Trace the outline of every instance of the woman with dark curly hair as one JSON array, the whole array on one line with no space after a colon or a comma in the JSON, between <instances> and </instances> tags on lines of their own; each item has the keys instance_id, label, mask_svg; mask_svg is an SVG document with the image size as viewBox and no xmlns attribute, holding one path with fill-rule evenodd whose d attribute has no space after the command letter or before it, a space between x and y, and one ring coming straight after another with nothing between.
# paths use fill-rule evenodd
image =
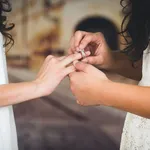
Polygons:
<instances>
[{"instance_id":1,"label":"woman with dark curly hair","mask_svg":"<svg viewBox=\"0 0 150 150\"><path fill-rule=\"evenodd\" d=\"M129 112L127 115L123 132L122 136L122 140L120 150L146 150L150 149L150 48L149 44L150 40L150 0L121 0L121 4L123 7L123 12L125 16L122 23L121 30L120 34L124 37L125 45L126 46L124 50L116 50L115 52L111 51L102 33L91 33L83 31L77 31L72 38L70 46L69 53L71 54L82 49L86 51L91 51L92 55L84 59L83 58L83 62L79 62L73 63L78 71L70 74L71 88L74 95L76 96L78 103L85 106L90 105L103 105L113 107ZM135 79L139 81L139 85L132 85L113 82L115 81L110 81L107 77L100 69L111 71L129 78ZM142 67L138 65L142 62ZM91 65L95 65L98 69L97 69Z\"/></svg>"},{"instance_id":2,"label":"woman with dark curly hair","mask_svg":"<svg viewBox=\"0 0 150 150\"><path fill-rule=\"evenodd\" d=\"M65 78L67 75L75 70L74 66L70 66L69 64L73 62L75 60L81 59L81 54L75 54L65 57L57 58L53 56L48 56L45 60L35 80L28 82L19 83L11 84L7 84L8 82L7 77L6 62L5 55L3 47L5 46L12 45L14 42L12 36L7 32L10 30L15 26L12 24L7 24L7 18L4 13L11 11L10 5L7 0L0 0L0 31L3 35L0 35L0 86L0 150L16 150L18 149L17 144L17 139L14 119L13 112L11 105L38 98L39 97L47 96L47 95L51 94L64 77ZM5 40L4 44L3 42L3 36Z\"/></svg>"}]
</instances>

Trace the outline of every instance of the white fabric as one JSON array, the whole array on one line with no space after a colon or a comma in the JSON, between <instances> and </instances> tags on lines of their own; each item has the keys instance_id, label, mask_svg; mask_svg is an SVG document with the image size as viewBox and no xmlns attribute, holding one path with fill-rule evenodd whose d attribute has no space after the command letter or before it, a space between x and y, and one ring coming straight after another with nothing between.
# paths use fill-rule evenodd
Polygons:
<instances>
[{"instance_id":1,"label":"white fabric","mask_svg":"<svg viewBox=\"0 0 150 150\"><path fill-rule=\"evenodd\" d=\"M148 119L129 113L128 113L126 117L125 123L123 131L121 145L120 150L150 150L150 119ZM144 51L143 58L143 63L142 70L143 76L142 74L142 79L139 83L139 85L144 86L150 86L150 46L148 46L148 48Z\"/></svg>"},{"instance_id":2,"label":"white fabric","mask_svg":"<svg viewBox=\"0 0 150 150\"><path fill-rule=\"evenodd\" d=\"M0 150L18 150L17 145L16 126L15 128L15 125L14 118L12 106L8 106L10 107L0 107ZM8 83L8 79L6 63L5 51L3 47L3 39L1 33L0 35L0 84L6 84Z\"/></svg>"}]
</instances>

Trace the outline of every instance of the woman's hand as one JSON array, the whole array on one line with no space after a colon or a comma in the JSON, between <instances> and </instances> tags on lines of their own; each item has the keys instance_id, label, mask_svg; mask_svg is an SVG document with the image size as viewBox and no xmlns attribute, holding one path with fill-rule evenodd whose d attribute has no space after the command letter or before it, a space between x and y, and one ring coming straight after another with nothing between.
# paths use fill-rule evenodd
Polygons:
<instances>
[{"instance_id":1,"label":"woman's hand","mask_svg":"<svg viewBox=\"0 0 150 150\"><path fill-rule=\"evenodd\" d=\"M69 51L69 54L72 54L81 49L84 49L85 51L89 51L91 52L91 56L89 56L83 60L83 61L96 66L97 68L112 72L123 76L131 79L138 80L138 82L141 78L142 72L141 66L142 62L141 60L140 63L136 65L138 67L133 67L133 63L129 59L124 53L115 53L110 50L108 46L102 33L92 33L81 31L77 31L73 36L71 39Z\"/></svg>"},{"instance_id":2,"label":"woman's hand","mask_svg":"<svg viewBox=\"0 0 150 150\"><path fill-rule=\"evenodd\" d=\"M51 94L64 77L65 77L72 72L76 71L75 70L75 67L73 65L67 66L70 64L74 61L82 58L81 54L79 53L75 53L77 54L74 54L64 57L57 58L53 56L48 56L45 60L39 72L35 81L33 82L37 84L37 89L36 91L40 92L42 96L45 96ZM87 52L86 54L87 56L91 53Z\"/></svg>"},{"instance_id":3,"label":"woman's hand","mask_svg":"<svg viewBox=\"0 0 150 150\"><path fill-rule=\"evenodd\" d=\"M109 48L102 33L92 33L81 31L77 31L71 39L69 51L69 54L72 54L81 49L84 49L85 51L89 51L91 52L91 56L88 57L83 60L83 61L93 65L96 65L98 68L111 70L111 67L115 64L115 60L112 53Z\"/></svg>"},{"instance_id":4,"label":"woman's hand","mask_svg":"<svg viewBox=\"0 0 150 150\"><path fill-rule=\"evenodd\" d=\"M75 67L78 72L71 73L69 76L70 78L70 87L77 100L78 104L85 106L92 105L98 105L102 104L105 105L106 103L107 102L103 102L103 97L99 97L99 93L103 86L106 82L110 82L104 73L100 71L91 65L81 62L79 62L75 64Z\"/></svg>"}]
</instances>

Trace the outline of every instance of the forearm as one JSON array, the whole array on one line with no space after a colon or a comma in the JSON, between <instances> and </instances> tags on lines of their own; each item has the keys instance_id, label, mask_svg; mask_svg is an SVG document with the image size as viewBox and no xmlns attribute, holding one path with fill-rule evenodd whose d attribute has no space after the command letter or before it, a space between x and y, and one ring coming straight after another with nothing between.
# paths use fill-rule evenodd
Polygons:
<instances>
[{"instance_id":1,"label":"forearm","mask_svg":"<svg viewBox=\"0 0 150 150\"><path fill-rule=\"evenodd\" d=\"M34 99L38 97L42 96L40 91L39 93L37 90L37 84L34 82L26 82L22 83L19 83L3 85L0 85L0 107L3 106L11 105L23 102L29 100Z\"/></svg>"},{"instance_id":2,"label":"forearm","mask_svg":"<svg viewBox=\"0 0 150 150\"><path fill-rule=\"evenodd\" d=\"M129 112L142 116L148 118L150 118L150 87L146 87L131 85L122 84L109 81L110 82L105 82L101 88L101 92L100 92L99 96L103 101L104 105L113 107Z\"/></svg>"},{"instance_id":3,"label":"forearm","mask_svg":"<svg viewBox=\"0 0 150 150\"><path fill-rule=\"evenodd\" d=\"M113 64L112 64L111 68L113 72L117 73L128 78L139 81L141 79L142 73L142 60L141 60L137 62L136 63L136 68L135 66L134 68L132 63L125 54L121 53L113 53L115 59L115 63Z\"/></svg>"}]
</instances>

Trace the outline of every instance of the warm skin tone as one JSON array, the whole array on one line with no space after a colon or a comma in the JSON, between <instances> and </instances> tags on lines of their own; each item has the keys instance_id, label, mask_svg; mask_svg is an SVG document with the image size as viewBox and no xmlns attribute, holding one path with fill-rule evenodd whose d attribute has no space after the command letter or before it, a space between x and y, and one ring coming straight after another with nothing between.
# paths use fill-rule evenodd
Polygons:
<instances>
[{"instance_id":1,"label":"warm skin tone","mask_svg":"<svg viewBox=\"0 0 150 150\"><path fill-rule=\"evenodd\" d=\"M120 59L114 59L119 58L111 54L105 41L101 34L97 34L81 32L79 30L73 37L71 41L70 50L69 48L69 53L73 53L79 49L83 49L92 51L93 55L88 57L82 62L77 62L73 64L76 68L77 72L71 73L70 76L70 83L71 89L76 98L78 103L85 106L98 105L102 105L114 107L123 110L145 117L150 119L150 87L146 87L133 85L128 85L120 83L116 83L109 80L105 74L101 71L91 65L95 65L100 68L110 70L135 79L140 79L140 75L132 75L132 73L138 73L139 69L133 68L128 59L123 59L126 63L126 68L124 64ZM91 43L95 46L91 48Z\"/></svg>"},{"instance_id":2,"label":"warm skin tone","mask_svg":"<svg viewBox=\"0 0 150 150\"><path fill-rule=\"evenodd\" d=\"M48 56L45 60L35 80L30 82L18 83L14 84L0 85L0 106L5 106L20 103L29 100L44 96L46 96L52 93L59 83L70 73L75 71L75 69L73 65L69 66L68 65L74 61L80 59L82 57L80 53L75 54L71 55L65 57L57 58L53 56ZM87 52L87 56L88 55L91 53Z\"/></svg>"},{"instance_id":3,"label":"warm skin tone","mask_svg":"<svg viewBox=\"0 0 150 150\"><path fill-rule=\"evenodd\" d=\"M92 51L90 52L94 55L88 57L85 59L83 61L96 66L98 68L103 69L117 73L131 79L138 80L138 82L141 78L141 61L137 62L137 65L140 67L134 67L133 68L132 63L125 54L121 53L115 53L117 52L112 53L109 49L107 45L103 36L103 34L99 33L95 33L95 34L87 32L81 31L77 31L71 39L70 44L69 54L72 54L80 49L84 49L87 51Z\"/></svg>"}]
</instances>

